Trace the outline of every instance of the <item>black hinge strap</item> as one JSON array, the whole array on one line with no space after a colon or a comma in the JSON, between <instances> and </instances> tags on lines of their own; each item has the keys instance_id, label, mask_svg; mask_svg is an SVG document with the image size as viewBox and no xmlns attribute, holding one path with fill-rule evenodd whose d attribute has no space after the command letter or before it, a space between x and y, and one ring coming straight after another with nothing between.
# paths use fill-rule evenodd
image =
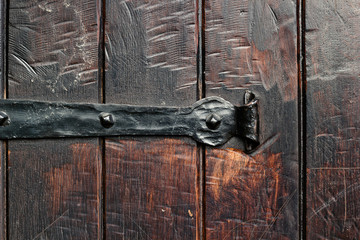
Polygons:
<instances>
[{"instance_id":1,"label":"black hinge strap","mask_svg":"<svg viewBox=\"0 0 360 240\"><path fill-rule=\"evenodd\" d=\"M241 107L237 107L219 97L208 97L197 102L191 107L178 108L174 107L151 107L110 104L87 104L14 100L0 100L0 139L22 139L72 137L116 136L125 135L156 135L189 136L201 143L216 146L224 143L234 136L238 136L255 143L258 143L258 118L257 101L255 100Z\"/></svg>"}]
</instances>

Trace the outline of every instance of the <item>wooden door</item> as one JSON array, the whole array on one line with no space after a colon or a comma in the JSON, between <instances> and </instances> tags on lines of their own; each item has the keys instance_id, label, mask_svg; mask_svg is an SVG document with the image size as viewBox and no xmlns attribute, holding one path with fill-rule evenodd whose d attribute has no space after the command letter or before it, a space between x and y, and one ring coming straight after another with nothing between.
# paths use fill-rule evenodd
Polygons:
<instances>
[{"instance_id":1,"label":"wooden door","mask_svg":"<svg viewBox=\"0 0 360 240\"><path fill-rule=\"evenodd\" d=\"M245 90L251 90L260 101L260 146L250 153L246 153L244 143L237 138L220 147L208 147L186 137L148 137L80 138L3 141L1 145L1 239L215 239L359 239L357 186L359 151L359 40L359 3L355 0L340 1L294 0L165 0L39 0L33 1L14 0L2 2L2 71L1 98L72 102L109 103L158 106L187 106L206 96L219 96L236 105L243 105Z\"/></svg>"}]
</instances>

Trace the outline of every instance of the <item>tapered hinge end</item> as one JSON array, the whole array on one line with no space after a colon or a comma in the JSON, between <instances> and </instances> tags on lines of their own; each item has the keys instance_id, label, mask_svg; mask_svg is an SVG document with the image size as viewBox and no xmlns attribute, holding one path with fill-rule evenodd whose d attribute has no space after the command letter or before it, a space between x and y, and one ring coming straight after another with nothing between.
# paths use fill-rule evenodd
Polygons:
<instances>
[{"instance_id":1,"label":"tapered hinge end","mask_svg":"<svg viewBox=\"0 0 360 240\"><path fill-rule=\"evenodd\" d=\"M248 90L245 94L245 105L240 107L236 107L236 120L237 128L236 135L242 137L245 143L245 151L249 152L253 151L259 144L259 121L258 100L253 93Z\"/></svg>"}]
</instances>

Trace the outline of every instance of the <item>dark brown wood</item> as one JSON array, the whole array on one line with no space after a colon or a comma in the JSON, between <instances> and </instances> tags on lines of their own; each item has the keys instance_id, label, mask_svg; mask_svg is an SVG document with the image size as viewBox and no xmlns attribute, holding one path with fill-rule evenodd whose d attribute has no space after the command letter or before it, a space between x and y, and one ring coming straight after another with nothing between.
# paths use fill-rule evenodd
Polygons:
<instances>
[{"instance_id":1,"label":"dark brown wood","mask_svg":"<svg viewBox=\"0 0 360 240\"><path fill-rule=\"evenodd\" d=\"M206 96L219 96L237 105L244 105L244 91L251 90L260 101L260 147L250 154L244 152L244 143L236 138L223 146L215 148L201 146L189 138L135 137L72 139L15 140L0 144L1 157L0 198L0 239L140 239L301 239L306 230L306 239L359 239L359 197L360 122L359 5L356 0L338 1L296 0L238 1L211 0L147 1L92 0L36 1L10 0L0 4L1 21L6 20L4 6L9 3L9 36L1 26L2 45L9 39L8 51L0 51L2 80L0 98L163 106L187 106ZM306 208L302 216L301 194L304 189ZM299 179L299 161L303 161L300 169L307 181ZM300 78L300 68L305 79Z\"/></svg>"},{"instance_id":2,"label":"dark brown wood","mask_svg":"<svg viewBox=\"0 0 360 240\"><path fill-rule=\"evenodd\" d=\"M7 193L6 188L7 190L7 141L0 141L0 209L1 207L0 216L0 239L7 239L6 235L7 229L6 223L7 221L7 208L6 203ZM7 38L6 35L7 30L6 25L6 21L7 11L6 13L7 6L7 2L3 0L0 4L0 37L1 41L0 48L0 76L1 80L0 85L0 98L3 99L6 97L6 60L5 62Z\"/></svg>"},{"instance_id":3,"label":"dark brown wood","mask_svg":"<svg viewBox=\"0 0 360 240\"><path fill-rule=\"evenodd\" d=\"M107 52L106 98L106 103L120 103L146 105L188 106L196 101L195 95L196 83L196 48L197 40L195 36L195 9L193 1L188 0L174 1L163 1L157 0L149 2L144 0L138 1L122 1L108 0L107 5L106 54Z\"/></svg>"},{"instance_id":4,"label":"dark brown wood","mask_svg":"<svg viewBox=\"0 0 360 240\"><path fill-rule=\"evenodd\" d=\"M6 240L7 228L7 200L6 202L7 196L7 170L6 172L7 166L7 150L6 152L7 147L7 143L4 141L1 142L1 147L0 149L1 153L0 158L1 156L1 178L0 182L1 192L0 198L1 196L0 203L1 209L0 218L1 216L0 223L0 239L4 239Z\"/></svg>"},{"instance_id":5,"label":"dark brown wood","mask_svg":"<svg viewBox=\"0 0 360 240\"><path fill-rule=\"evenodd\" d=\"M97 239L98 224L97 213L98 209L97 190L97 180L98 148L96 140L81 141L83 140L57 140L9 141L9 152L9 239Z\"/></svg>"},{"instance_id":6,"label":"dark brown wood","mask_svg":"<svg viewBox=\"0 0 360 240\"><path fill-rule=\"evenodd\" d=\"M360 133L359 129L360 123L360 81L359 76L360 66L359 43L360 29L359 2L354 0L348 1L325 1L307 0L306 5L306 44L307 78L307 120L306 124L307 132L307 227L308 239L360 239L359 224L359 211L360 201L358 183L360 175L359 169L360 149Z\"/></svg>"},{"instance_id":7,"label":"dark brown wood","mask_svg":"<svg viewBox=\"0 0 360 240\"><path fill-rule=\"evenodd\" d=\"M243 143L235 140L220 149L208 148L206 158L206 235L208 239L298 239L298 117L298 98L296 2L288 0L284 1L231 1L213 0L206 2L205 46L206 50L206 96L213 95L221 96L235 104L243 104L245 90L250 89L259 98L260 108L260 147L250 156L241 151L230 148L244 149Z\"/></svg>"},{"instance_id":8,"label":"dark brown wood","mask_svg":"<svg viewBox=\"0 0 360 240\"><path fill-rule=\"evenodd\" d=\"M98 59L96 1L90 0L48 1L44 0L36 1L24 1L16 0L10 2L9 25L10 30L9 43L9 98L22 98L36 100L50 100L54 101L65 100L69 102L86 102L90 101L97 102L98 87L97 80Z\"/></svg>"},{"instance_id":9,"label":"dark brown wood","mask_svg":"<svg viewBox=\"0 0 360 240\"><path fill-rule=\"evenodd\" d=\"M106 57L106 103L116 103L167 106L183 106L190 105L196 101L196 83L197 79L196 64L197 34L195 7L193 0L169 1L122 1L108 0L106 8ZM106 239L194 239L198 237L197 228L200 220L198 215L199 195L196 143L189 138L173 139L133 137L127 138L107 139L106 147Z\"/></svg>"},{"instance_id":10,"label":"dark brown wood","mask_svg":"<svg viewBox=\"0 0 360 240\"><path fill-rule=\"evenodd\" d=\"M82 139L62 140L43 140L9 141L8 177L9 205L9 239L98 239L99 223L98 215L99 209L99 194L98 184L101 170L100 166L101 158L97 139ZM98 34L96 0L44 1L25 1L15 0L10 2L9 35L9 84L8 97L14 99L48 100L74 102L98 102L98 83L97 79L98 65Z\"/></svg>"},{"instance_id":11,"label":"dark brown wood","mask_svg":"<svg viewBox=\"0 0 360 240\"><path fill-rule=\"evenodd\" d=\"M107 188L106 195L107 239L196 239L196 194L195 190L196 170L196 149L193 142L176 139L140 138L138 139L115 139L106 141L106 164L107 168L106 181Z\"/></svg>"}]
</instances>

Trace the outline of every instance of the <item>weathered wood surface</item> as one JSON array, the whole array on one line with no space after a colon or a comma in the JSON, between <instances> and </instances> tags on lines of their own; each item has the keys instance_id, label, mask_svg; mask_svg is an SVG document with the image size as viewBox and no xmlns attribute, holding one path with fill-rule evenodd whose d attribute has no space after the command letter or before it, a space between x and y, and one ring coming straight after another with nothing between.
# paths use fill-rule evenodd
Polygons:
<instances>
[{"instance_id":1,"label":"weathered wood surface","mask_svg":"<svg viewBox=\"0 0 360 240\"><path fill-rule=\"evenodd\" d=\"M189 0L171 1L162 1L158 0L148 1L120 1L108 0L106 7L106 97L106 103L123 103L127 104L179 106L190 105L196 101L196 39L195 10L194 1ZM136 137L107 139L105 147L106 173L106 239L196 239L196 230L198 222L198 197L197 179L198 175L196 145L194 141L185 138L179 139L147 138Z\"/></svg>"},{"instance_id":2,"label":"weathered wood surface","mask_svg":"<svg viewBox=\"0 0 360 240\"><path fill-rule=\"evenodd\" d=\"M196 45L195 12L194 1L187 0L173 1L162 1L158 0L148 1L143 0L137 1L121 1L107 0L106 15L107 22L106 35L107 72L106 77L106 102L148 105L164 105L183 106L190 105L195 101L196 77Z\"/></svg>"},{"instance_id":3,"label":"weathered wood surface","mask_svg":"<svg viewBox=\"0 0 360 240\"><path fill-rule=\"evenodd\" d=\"M295 0L233 1L205 1L205 60L206 96L218 95L236 104L243 104L243 96L246 89L251 89L260 100L261 121L261 147L250 155L244 153L242 143L235 140L220 149L208 148L206 152L206 227L207 239L298 239L298 96L296 4ZM104 190L106 199L106 238L111 239L198 239L200 226L199 151L192 139L168 138L107 138L105 148L106 188L101 190L101 156L97 139L10 141L8 155L9 239L96 239L101 231L101 195ZM306 120L307 184L307 239L360 239L358 218L359 138L359 53L359 4L356 0L340 1L325 1L307 0L306 5L307 116ZM196 1L123 1L107 0L105 98L107 102L146 105L185 106L196 101L198 27L196 20ZM95 0L67 1L27 1L10 0L9 37L9 98L79 102L102 102L97 96L101 86L98 82L98 22L100 13Z\"/></svg>"},{"instance_id":4,"label":"weathered wood surface","mask_svg":"<svg viewBox=\"0 0 360 240\"><path fill-rule=\"evenodd\" d=\"M307 120L306 125L307 139L307 225L308 239L360 239L359 222L360 191L359 190L360 166L359 162L360 158L360 92L360 57L359 53L360 47L359 39L360 35L360 2L355 0L341 1L325 1L307 0L306 5L306 39L307 83Z\"/></svg>"},{"instance_id":5,"label":"weathered wood surface","mask_svg":"<svg viewBox=\"0 0 360 240\"><path fill-rule=\"evenodd\" d=\"M6 239L6 212L7 214L6 207L6 145L5 141L0 141L0 200L0 209L1 207L0 216L0 239ZM0 45L0 76L1 80L0 81L0 97L2 100L5 96L5 90L4 85L6 76L4 70L6 62L4 61L6 49L5 47L6 39L6 22L4 21L6 18L6 2L2 1L0 4L0 40L1 38Z\"/></svg>"},{"instance_id":6,"label":"weathered wood surface","mask_svg":"<svg viewBox=\"0 0 360 240\"><path fill-rule=\"evenodd\" d=\"M98 140L94 139L48 140L9 141L8 177L9 239L97 239L99 205L98 207L99 192L98 188L99 166L100 162ZM10 4L9 33L9 81L8 98L77 102L98 102L97 68L98 70L97 13L96 0L66 1L29 1L11 0Z\"/></svg>"},{"instance_id":7,"label":"weathered wood surface","mask_svg":"<svg viewBox=\"0 0 360 240\"><path fill-rule=\"evenodd\" d=\"M264 1L231 1L214 0L206 2L205 48L206 52L206 96L213 95L221 96L235 104L243 104L244 93L246 89L251 89L260 100L260 148L250 156L241 151L229 148L234 145L243 150L241 143L234 142L221 149L208 148L206 157L206 239L298 239L298 115L297 111L298 89L297 61L296 1L287 0L283 1L272 0Z\"/></svg>"},{"instance_id":8,"label":"weathered wood surface","mask_svg":"<svg viewBox=\"0 0 360 240\"><path fill-rule=\"evenodd\" d=\"M87 0L49 1L45 0L33 1L24 1L16 0L10 2L9 26L10 30L9 43L9 89L10 97L57 101L61 100L81 102L97 101L98 86L97 82L98 56L97 33L97 13L95 0Z\"/></svg>"},{"instance_id":9,"label":"weathered wood surface","mask_svg":"<svg viewBox=\"0 0 360 240\"><path fill-rule=\"evenodd\" d=\"M148 138L139 138L135 139L110 139L106 141L106 205L107 227L107 239L196 239L196 191L195 187L196 177L196 149L192 141L188 142L176 139Z\"/></svg>"},{"instance_id":10,"label":"weathered wood surface","mask_svg":"<svg viewBox=\"0 0 360 240\"><path fill-rule=\"evenodd\" d=\"M97 239L98 223L97 213L99 209L98 204L97 187L98 149L96 140L83 141L79 140L39 140L35 141L9 141L9 148L9 239Z\"/></svg>"}]
</instances>

